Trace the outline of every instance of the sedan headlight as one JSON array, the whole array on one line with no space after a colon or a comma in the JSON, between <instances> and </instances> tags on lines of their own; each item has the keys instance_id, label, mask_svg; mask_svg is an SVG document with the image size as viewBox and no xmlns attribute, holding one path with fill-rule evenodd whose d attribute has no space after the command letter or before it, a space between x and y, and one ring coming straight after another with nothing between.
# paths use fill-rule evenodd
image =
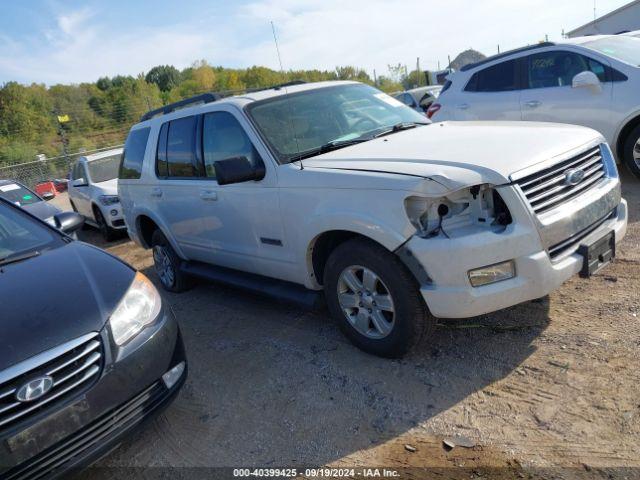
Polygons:
<instances>
[{"instance_id":1,"label":"sedan headlight","mask_svg":"<svg viewBox=\"0 0 640 480\"><path fill-rule=\"evenodd\" d=\"M115 343L120 346L126 343L155 321L161 309L161 298L157 290L148 278L138 271L131 285L111 316L110 321L110 326Z\"/></svg>"},{"instance_id":2,"label":"sedan headlight","mask_svg":"<svg viewBox=\"0 0 640 480\"><path fill-rule=\"evenodd\" d=\"M103 206L107 206L119 203L119 196L115 195L102 195L98 197L100 202Z\"/></svg>"}]
</instances>

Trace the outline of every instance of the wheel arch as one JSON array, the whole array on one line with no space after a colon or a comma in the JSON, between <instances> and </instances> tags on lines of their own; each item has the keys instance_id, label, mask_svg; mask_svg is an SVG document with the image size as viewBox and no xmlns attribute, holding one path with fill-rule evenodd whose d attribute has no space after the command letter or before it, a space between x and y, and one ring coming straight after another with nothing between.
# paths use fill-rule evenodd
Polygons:
<instances>
[{"instance_id":1,"label":"wheel arch","mask_svg":"<svg viewBox=\"0 0 640 480\"><path fill-rule=\"evenodd\" d=\"M624 145L628 136L634 128L640 125L640 112L636 112L624 121L624 126L620 130L616 138L615 145L611 145L614 150L616 157L620 163L624 163Z\"/></svg>"},{"instance_id":2,"label":"wheel arch","mask_svg":"<svg viewBox=\"0 0 640 480\"><path fill-rule=\"evenodd\" d=\"M151 238L155 230L158 229L162 232L178 256L183 259L186 259L182 251L173 237L169 232L164 223L155 215L152 212L144 210L136 213L134 223L135 235L142 247L146 249L151 248Z\"/></svg>"}]
</instances>

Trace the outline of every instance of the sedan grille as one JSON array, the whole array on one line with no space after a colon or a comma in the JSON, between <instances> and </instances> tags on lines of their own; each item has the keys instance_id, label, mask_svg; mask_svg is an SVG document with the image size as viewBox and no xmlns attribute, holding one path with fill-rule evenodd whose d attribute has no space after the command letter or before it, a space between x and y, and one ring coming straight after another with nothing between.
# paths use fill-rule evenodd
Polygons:
<instances>
[{"instance_id":1,"label":"sedan grille","mask_svg":"<svg viewBox=\"0 0 640 480\"><path fill-rule=\"evenodd\" d=\"M0 431L14 422L34 414L58 401L77 395L99 377L103 362L102 346L98 333L91 333L37 355L0 373ZM33 381L37 382L43 378L47 378L46 392L31 393L33 400L24 399L26 390L24 386Z\"/></svg>"},{"instance_id":2,"label":"sedan grille","mask_svg":"<svg viewBox=\"0 0 640 480\"><path fill-rule=\"evenodd\" d=\"M569 159L527 176L515 182L519 186L536 214L541 214L551 210L573 199L595 186L606 177L606 173L600 147L598 146Z\"/></svg>"}]
</instances>

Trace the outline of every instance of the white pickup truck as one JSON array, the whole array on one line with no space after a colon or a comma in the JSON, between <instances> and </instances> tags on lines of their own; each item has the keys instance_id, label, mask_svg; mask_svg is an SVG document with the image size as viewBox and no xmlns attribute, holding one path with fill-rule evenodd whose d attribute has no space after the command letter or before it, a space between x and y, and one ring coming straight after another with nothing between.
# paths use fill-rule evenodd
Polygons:
<instances>
[{"instance_id":1,"label":"white pickup truck","mask_svg":"<svg viewBox=\"0 0 640 480\"><path fill-rule=\"evenodd\" d=\"M186 288L192 275L221 281L284 298L311 302L322 292L330 310L352 342L368 352L389 357L401 356L434 326L434 317L459 318L483 314L547 295L575 274L589 276L610 261L627 228L627 205L620 195L620 183L611 150L599 133L583 127L538 123L461 122L429 124L425 117L375 88L354 82L326 82L280 86L226 98L211 93L149 112L132 129L126 142L119 178L119 192L130 237L153 252L155 266L164 288L175 292Z\"/></svg>"}]
</instances>

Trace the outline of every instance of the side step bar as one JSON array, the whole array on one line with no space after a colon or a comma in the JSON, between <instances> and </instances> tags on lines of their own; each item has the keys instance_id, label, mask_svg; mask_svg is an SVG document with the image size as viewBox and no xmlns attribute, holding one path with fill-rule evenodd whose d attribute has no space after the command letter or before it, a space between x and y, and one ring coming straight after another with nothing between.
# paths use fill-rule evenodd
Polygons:
<instances>
[{"instance_id":1,"label":"side step bar","mask_svg":"<svg viewBox=\"0 0 640 480\"><path fill-rule=\"evenodd\" d=\"M293 304L304 309L311 310L321 308L324 304L324 298L321 292L310 290L301 285L263 276L199 262L182 262L181 271L192 276L211 281L221 283L269 297L281 302Z\"/></svg>"}]
</instances>

